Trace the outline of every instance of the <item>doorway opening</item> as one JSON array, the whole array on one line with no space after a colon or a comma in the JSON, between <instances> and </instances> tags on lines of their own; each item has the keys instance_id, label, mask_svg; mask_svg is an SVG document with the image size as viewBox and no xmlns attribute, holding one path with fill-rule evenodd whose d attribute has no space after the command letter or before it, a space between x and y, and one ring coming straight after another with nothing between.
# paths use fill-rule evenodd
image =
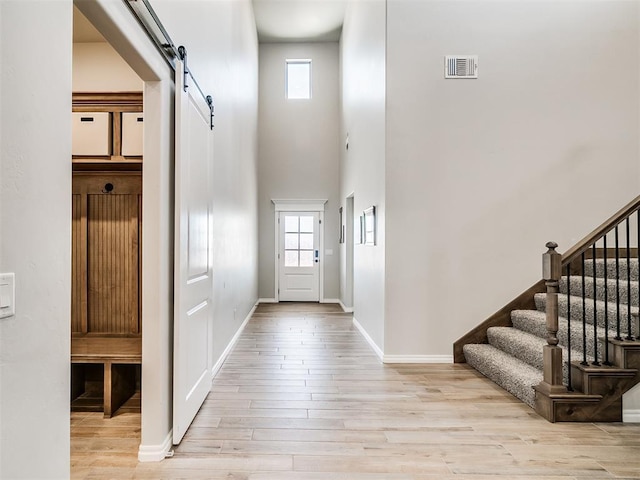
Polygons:
<instances>
[{"instance_id":1,"label":"doorway opening","mask_svg":"<svg viewBox=\"0 0 640 480\"><path fill-rule=\"evenodd\" d=\"M346 225L345 232L345 260L346 266L344 296L344 307L346 312L353 312L354 300L353 296L354 288L354 257L355 235L354 212L354 194L350 194L346 199L346 204L345 221Z\"/></svg>"},{"instance_id":2,"label":"doorway opening","mask_svg":"<svg viewBox=\"0 0 640 480\"><path fill-rule=\"evenodd\" d=\"M279 226L279 250L278 254L279 286L279 301L317 302L320 300L319 293L320 282L319 233L321 225L318 212L280 212L278 220Z\"/></svg>"},{"instance_id":3,"label":"doorway opening","mask_svg":"<svg viewBox=\"0 0 640 480\"><path fill-rule=\"evenodd\" d=\"M141 266L143 127L143 82L78 9L74 7L72 128L72 274L71 343L71 412L103 412L105 418L110 418L120 411L140 412L140 401L142 349L141 294L142 289Z\"/></svg>"},{"instance_id":4,"label":"doorway opening","mask_svg":"<svg viewBox=\"0 0 640 480\"><path fill-rule=\"evenodd\" d=\"M323 253L324 237L324 207L327 200L272 200L275 205L275 230L276 234L275 269L275 301L304 302L323 302L324 298L323 284L324 278L324 257Z\"/></svg>"}]
</instances>

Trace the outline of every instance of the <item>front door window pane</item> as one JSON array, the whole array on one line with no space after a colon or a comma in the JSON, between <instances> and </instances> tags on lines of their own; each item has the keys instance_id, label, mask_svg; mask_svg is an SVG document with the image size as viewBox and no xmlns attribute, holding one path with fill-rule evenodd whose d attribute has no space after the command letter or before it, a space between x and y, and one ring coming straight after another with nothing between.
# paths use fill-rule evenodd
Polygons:
<instances>
[{"instance_id":1,"label":"front door window pane","mask_svg":"<svg viewBox=\"0 0 640 480\"><path fill-rule=\"evenodd\" d=\"M304 215L300 216L294 215L285 215L284 220L285 231L284 236L284 267L313 267L314 261L314 233L315 217L311 215Z\"/></svg>"},{"instance_id":2,"label":"front door window pane","mask_svg":"<svg viewBox=\"0 0 640 480\"><path fill-rule=\"evenodd\" d=\"M313 265L313 251L300 251L300 267L312 267Z\"/></svg>"},{"instance_id":3,"label":"front door window pane","mask_svg":"<svg viewBox=\"0 0 640 480\"><path fill-rule=\"evenodd\" d=\"M291 216L287 215L286 217L285 215L285 232L297 232L299 231L298 224L299 226L298 220L298 216Z\"/></svg>"},{"instance_id":4,"label":"front door window pane","mask_svg":"<svg viewBox=\"0 0 640 480\"><path fill-rule=\"evenodd\" d=\"M299 238L297 233L286 233L285 236L285 249L288 250L295 250L299 249Z\"/></svg>"},{"instance_id":5,"label":"front door window pane","mask_svg":"<svg viewBox=\"0 0 640 480\"><path fill-rule=\"evenodd\" d=\"M286 251L285 254L285 267L297 267L298 265L298 252L297 250L294 250L290 251Z\"/></svg>"},{"instance_id":6,"label":"front door window pane","mask_svg":"<svg viewBox=\"0 0 640 480\"><path fill-rule=\"evenodd\" d=\"M300 247L298 247L302 250L311 250L314 248L313 243L313 234L300 234Z\"/></svg>"},{"instance_id":7,"label":"front door window pane","mask_svg":"<svg viewBox=\"0 0 640 480\"><path fill-rule=\"evenodd\" d=\"M311 233L313 233L314 229L314 217L312 216L300 216L300 232Z\"/></svg>"}]
</instances>

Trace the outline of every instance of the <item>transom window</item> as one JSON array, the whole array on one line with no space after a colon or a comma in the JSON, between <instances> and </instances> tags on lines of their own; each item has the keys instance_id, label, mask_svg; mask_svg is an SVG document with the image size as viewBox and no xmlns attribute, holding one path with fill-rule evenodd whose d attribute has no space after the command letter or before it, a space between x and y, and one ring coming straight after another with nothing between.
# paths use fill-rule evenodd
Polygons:
<instances>
[{"instance_id":1,"label":"transom window","mask_svg":"<svg viewBox=\"0 0 640 480\"><path fill-rule=\"evenodd\" d=\"M314 216L309 216L285 215L285 256L284 263L285 267L313 267L314 259Z\"/></svg>"},{"instance_id":2,"label":"transom window","mask_svg":"<svg viewBox=\"0 0 640 480\"><path fill-rule=\"evenodd\" d=\"M286 59L286 93L287 99L311 99L311 59Z\"/></svg>"}]
</instances>

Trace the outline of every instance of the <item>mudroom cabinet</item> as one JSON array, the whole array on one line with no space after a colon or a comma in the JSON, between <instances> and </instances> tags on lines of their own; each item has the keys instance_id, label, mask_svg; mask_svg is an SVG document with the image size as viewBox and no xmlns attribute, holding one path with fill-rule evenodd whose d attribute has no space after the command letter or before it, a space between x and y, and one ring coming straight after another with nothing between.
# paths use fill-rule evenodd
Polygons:
<instances>
[{"instance_id":1,"label":"mudroom cabinet","mask_svg":"<svg viewBox=\"0 0 640 480\"><path fill-rule=\"evenodd\" d=\"M142 193L142 93L111 94L73 94L72 218L71 409L75 411L103 411L106 417L111 417L119 408L136 411L140 409L141 323L141 259Z\"/></svg>"}]
</instances>

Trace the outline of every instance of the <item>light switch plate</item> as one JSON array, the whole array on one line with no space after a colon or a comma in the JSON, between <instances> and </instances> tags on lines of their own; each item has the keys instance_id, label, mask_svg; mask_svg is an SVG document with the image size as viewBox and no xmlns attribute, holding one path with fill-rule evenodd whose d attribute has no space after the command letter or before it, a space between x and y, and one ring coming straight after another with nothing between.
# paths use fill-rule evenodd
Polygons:
<instances>
[{"instance_id":1,"label":"light switch plate","mask_svg":"<svg viewBox=\"0 0 640 480\"><path fill-rule=\"evenodd\" d=\"M0 318L6 318L15 315L15 273L7 273L5 274L0 274Z\"/></svg>"}]
</instances>

